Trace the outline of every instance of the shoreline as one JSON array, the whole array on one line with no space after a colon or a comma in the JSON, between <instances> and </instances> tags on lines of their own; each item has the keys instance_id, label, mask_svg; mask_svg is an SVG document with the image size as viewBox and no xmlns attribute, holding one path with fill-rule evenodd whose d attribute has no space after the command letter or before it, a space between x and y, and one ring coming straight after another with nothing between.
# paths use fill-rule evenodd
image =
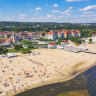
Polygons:
<instances>
[{"instance_id":1,"label":"shoreline","mask_svg":"<svg viewBox=\"0 0 96 96\"><path fill-rule=\"evenodd\" d=\"M50 50L52 49L38 49L34 50L35 53L39 51L40 53L40 55L36 55L26 54L25 55L18 53L19 56L14 58L2 58L1 61L2 64L1 69L2 69L7 72L3 73L1 71L2 76L6 76L6 78L11 77L13 78L12 81L8 80L6 81L10 84L8 87L5 87L3 86L4 89L2 90L10 90L15 86L17 87L15 88L19 88L19 86L22 88L18 89L16 89L15 93L14 91L8 92L7 96L12 96L17 95L15 94L21 93L29 89L31 89L46 85L56 83L62 82L70 80L74 78L81 73L96 65L96 59L95 61L96 55L92 54L84 53L74 53L62 50L56 49ZM17 79L22 79L22 80L17 82ZM9 66L8 69L7 69L3 67ZM16 75L10 74L8 73L13 73ZM2 94L2 96L6 96L7 95ZM3 82L7 82L5 81L3 81L1 84L3 84ZM26 77L26 75L27 73L28 77ZM4 79L2 80L6 80L6 79L2 77ZM20 74L22 75L17 75ZM22 85L23 83L23 87ZM9 62L10 61L12 62ZM7 76L8 75L10 76Z\"/></svg>"},{"instance_id":2,"label":"shoreline","mask_svg":"<svg viewBox=\"0 0 96 96\"><path fill-rule=\"evenodd\" d=\"M7 96L14 96L25 91L27 91L27 90L36 88L47 85L52 84L63 82L68 81L74 78L82 73L95 66L96 65L92 66L89 68L81 72L80 72L74 76L69 78L65 80L58 81L52 82L42 85L37 83L34 88L33 86L29 88L28 87L24 88L24 90L23 91L19 91L14 94L14 93L10 95Z\"/></svg>"},{"instance_id":3,"label":"shoreline","mask_svg":"<svg viewBox=\"0 0 96 96\"><path fill-rule=\"evenodd\" d=\"M21 93L27 90L32 89L43 86L56 83L64 82L70 80L74 78L80 74L86 71L92 67L96 65L96 60L92 61L94 62L90 62L92 63L86 66L81 66L76 70L73 70L71 73L71 75L67 76L65 80L65 77L62 76L64 75L60 76L56 75L56 74L48 80L45 80L43 83L45 84L41 84L37 79L37 83L35 79L35 83L33 80L34 84L35 85L31 85L29 88L29 86L25 88L24 89L24 90L16 92L14 95L14 93L10 95L7 96L13 96L17 94ZM77 64L81 63L81 65L84 63L86 64L86 62L77 62L79 63ZM74 71L77 71L75 75L72 75L72 73L76 72ZM77 65L76 63L75 65ZM83 67L84 67L84 68L83 69Z\"/></svg>"},{"instance_id":4,"label":"shoreline","mask_svg":"<svg viewBox=\"0 0 96 96\"><path fill-rule=\"evenodd\" d=\"M95 66L96 65L91 66L87 68L84 70L83 70L75 75L64 80L63 81L63 77L59 82L58 80L54 81L53 82L53 78L50 83L50 81L46 81L48 82L43 85L39 83L35 83L37 84L34 86L32 86L24 88L24 90L16 92L15 94L13 93L12 93L9 95L7 96L14 96L25 91L36 88L47 85L52 84L63 82L68 81L74 78L82 73Z\"/></svg>"}]
</instances>

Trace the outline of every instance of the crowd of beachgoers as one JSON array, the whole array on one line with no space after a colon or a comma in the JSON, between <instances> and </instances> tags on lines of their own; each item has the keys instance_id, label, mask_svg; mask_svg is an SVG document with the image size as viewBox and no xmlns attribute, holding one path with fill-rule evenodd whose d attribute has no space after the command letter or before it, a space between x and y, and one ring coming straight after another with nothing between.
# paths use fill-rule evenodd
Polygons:
<instances>
[{"instance_id":1,"label":"crowd of beachgoers","mask_svg":"<svg viewBox=\"0 0 96 96\"><path fill-rule=\"evenodd\" d=\"M17 92L17 90L22 90L22 88L30 86L30 82L28 81L31 81L31 84L32 85L35 83L33 82L32 81L39 80L39 81L42 85L44 84L43 81L44 83L43 79L47 77L47 78L51 76L52 74L51 72L47 72L47 64L45 67L42 63L38 62L38 60L36 61L28 58L28 55L29 54L26 55L19 55L19 57L9 58L1 58L0 60L1 60L0 64L1 62L0 66L1 64L0 70L1 68L0 72L2 75L0 77L0 94L10 94L12 92ZM22 65L20 65L20 61L21 62L19 58L22 58L23 60ZM33 54L30 54L29 56L32 55L33 57ZM53 67L56 68L58 67ZM6 60L7 59L9 60ZM15 58L15 61L14 60ZM11 64L8 64L9 63ZM15 63L15 66L14 64Z\"/></svg>"},{"instance_id":2,"label":"crowd of beachgoers","mask_svg":"<svg viewBox=\"0 0 96 96\"><path fill-rule=\"evenodd\" d=\"M56 49L36 49L35 51L30 54L24 54L16 53L18 56L19 57L9 58L6 57L0 58L0 96L8 96L6 95L14 96L13 93L16 94L19 92L17 91L21 92L25 90L27 88L42 86L48 84L66 80L80 71L83 71L88 68L94 65L96 55L92 54L84 53L74 53L62 50Z\"/></svg>"}]
</instances>

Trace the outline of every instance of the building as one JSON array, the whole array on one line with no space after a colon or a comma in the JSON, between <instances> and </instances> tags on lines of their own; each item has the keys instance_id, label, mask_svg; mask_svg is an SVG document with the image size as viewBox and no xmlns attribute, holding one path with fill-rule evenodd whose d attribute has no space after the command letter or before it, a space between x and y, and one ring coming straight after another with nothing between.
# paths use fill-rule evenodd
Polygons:
<instances>
[{"instance_id":1,"label":"building","mask_svg":"<svg viewBox=\"0 0 96 96\"><path fill-rule=\"evenodd\" d=\"M96 37L96 34L92 34L92 37Z\"/></svg>"},{"instance_id":2,"label":"building","mask_svg":"<svg viewBox=\"0 0 96 96\"><path fill-rule=\"evenodd\" d=\"M49 39L56 40L58 39L58 35L57 32L52 32L54 31L50 32L49 32L45 34L45 38Z\"/></svg>"},{"instance_id":3,"label":"building","mask_svg":"<svg viewBox=\"0 0 96 96\"><path fill-rule=\"evenodd\" d=\"M77 30L73 31L75 30L70 31L66 31L62 30L63 31L52 31L45 34L45 38L55 40L59 39L57 38L61 38L74 37L81 36L81 35L80 31L75 31Z\"/></svg>"},{"instance_id":4,"label":"building","mask_svg":"<svg viewBox=\"0 0 96 96\"><path fill-rule=\"evenodd\" d=\"M63 41L62 40L61 45L69 45L69 42L67 41Z\"/></svg>"},{"instance_id":5,"label":"building","mask_svg":"<svg viewBox=\"0 0 96 96\"><path fill-rule=\"evenodd\" d=\"M54 43L49 43L48 46L48 48L54 49L58 46Z\"/></svg>"},{"instance_id":6,"label":"building","mask_svg":"<svg viewBox=\"0 0 96 96\"><path fill-rule=\"evenodd\" d=\"M13 43L16 43L15 32L13 32L11 38L13 41Z\"/></svg>"},{"instance_id":7,"label":"building","mask_svg":"<svg viewBox=\"0 0 96 96\"><path fill-rule=\"evenodd\" d=\"M57 34L58 34L58 38L64 38L64 32L60 31L58 31Z\"/></svg>"},{"instance_id":8,"label":"building","mask_svg":"<svg viewBox=\"0 0 96 96\"><path fill-rule=\"evenodd\" d=\"M77 30L73 31L66 31L65 30L64 35L65 39L67 37L76 37L81 36L81 35L80 31L75 31Z\"/></svg>"}]
</instances>

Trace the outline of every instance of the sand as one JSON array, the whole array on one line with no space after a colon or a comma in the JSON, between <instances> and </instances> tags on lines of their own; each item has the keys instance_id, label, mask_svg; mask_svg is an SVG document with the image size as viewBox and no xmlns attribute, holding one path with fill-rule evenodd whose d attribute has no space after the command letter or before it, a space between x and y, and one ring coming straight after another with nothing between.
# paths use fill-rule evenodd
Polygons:
<instances>
[{"instance_id":1,"label":"sand","mask_svg":"<svg viewBox=\"0 0 96 96\"><path fill-rule=\"evenodd\" d=\"M56 49L37 49L32 51L35 53L35 55L31 54L25 54L15 53L18 54L18 57L10 58L4 57L6 58L0 58L0 96L6 96L7 93L7 96L15 96L13 95L21 92L27 89L35 88L36 87L43 86L49 84L60 82L69 80L75 77L82 72L83 72L95 65L96 65L96 55L87 53L75 53L62 50ZM92 49L93 47L92 47L93 45L90 45L90 49ZM95 49L94 47L94 51L96 51L96 46L94 45ZM38 51L41 54L36 54Z\"/></svg>"}]
</instances>

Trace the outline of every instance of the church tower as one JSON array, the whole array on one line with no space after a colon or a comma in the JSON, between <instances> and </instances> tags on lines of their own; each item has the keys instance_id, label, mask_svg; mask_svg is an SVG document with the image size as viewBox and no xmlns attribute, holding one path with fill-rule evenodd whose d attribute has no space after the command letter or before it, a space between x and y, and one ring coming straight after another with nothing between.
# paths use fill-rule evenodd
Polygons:
<instances>
[{"instance_id":1,"label":"church tower","mask_svg":"<svg viewBox=\"0 0 96 96\"><path fill-rule=\"evenodd\" d=\"M13 43L16 43L15 33L14 31L12 35Z\"/></svg>"}]
</instances>

